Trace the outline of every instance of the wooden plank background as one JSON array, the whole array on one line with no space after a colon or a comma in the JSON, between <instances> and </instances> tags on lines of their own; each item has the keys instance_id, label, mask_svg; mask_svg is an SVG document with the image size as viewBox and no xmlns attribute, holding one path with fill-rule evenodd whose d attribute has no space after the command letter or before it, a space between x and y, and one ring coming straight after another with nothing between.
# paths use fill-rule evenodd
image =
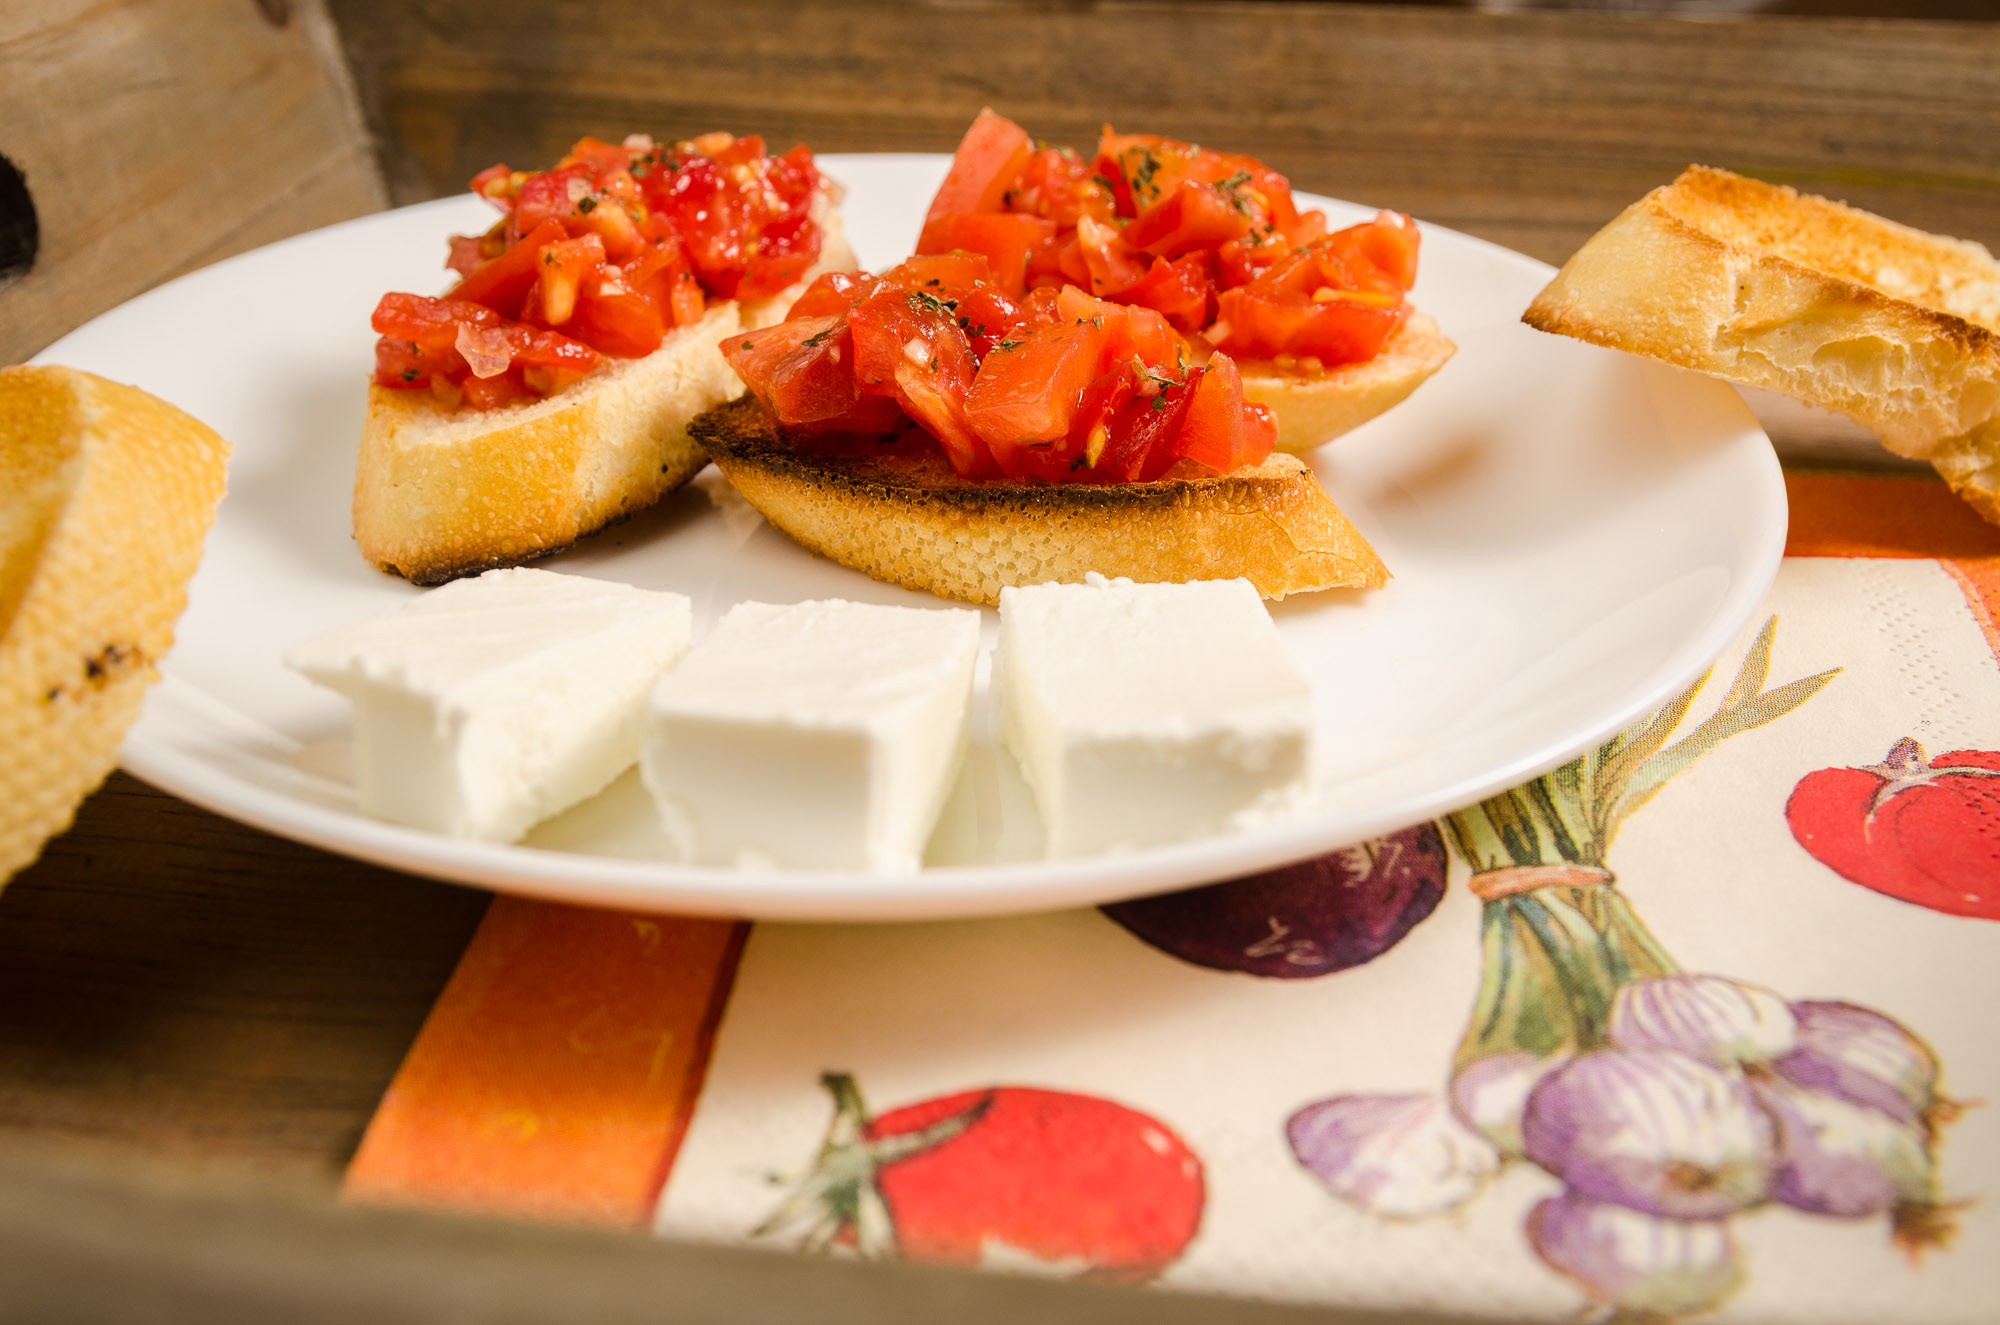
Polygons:
<instances>
[{"instance_id":1,"label":"wooden plank background","mask_svg":"<svg viewBox=\"0 0 2000 1325\"><path fill-rule=\"evenodd\" d=\"M584 24L551 21L537 5L430 0L413 23L394 0L330 0L397 202L451 193L496 159L526 167L550 162L584 132L614 137L639 128L666 139L724 127L829 151L949 151L981 104L991 104L1050 141L1089 144L1102 120L1259 154L1304 189L1386 205L1558 262L1627 202L1697 160L1830 194L1922 227L2000 244L2000 25L1801 18L1702 21L1638 14L1478 13L1428 8L1285 3L1021 3L1008 0L823 0L807 6L772 0L697 5L609 0Z\"/></svg>"},{"instance_id":2,"label":"wooden plank background","mask_svg":"<svg viewBox=\"0 0 2000 1325\"><path fill-rule=\"evenodd\" d=\"M379 209L385 197L330 25L317 2L230 0L0 0L0 152L24 175L40 224L40 255L24 277L0 291L0 365L25 358L74 326L172 276L300 231Z\"/></svg>"}]
</instances>

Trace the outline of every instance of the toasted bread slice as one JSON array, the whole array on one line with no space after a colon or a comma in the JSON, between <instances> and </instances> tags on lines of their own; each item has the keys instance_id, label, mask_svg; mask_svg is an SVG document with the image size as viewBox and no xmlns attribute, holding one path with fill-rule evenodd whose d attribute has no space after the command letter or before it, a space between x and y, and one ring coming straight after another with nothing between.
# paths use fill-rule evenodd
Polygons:
<instances>
[{"instance_id":1,"label":"toasted bread slice","mask_svg":"<svg viewBox=\"0 0 2000 1325\"><path fill-rule=\"evenodd\" d=\"M1912 229L1841 204L1707 167L1690 167L1673 184L1654 190L1611 222L1571 258L1523 316L1540 329L1646 355L1840 411L1879 434L1892 452L1931 463L1988 521L2000 522L2000 265L1981 246Z\"/></svg>"},{"instance_id":2,"label":"toasted bread slice","mask_svg":"<svg viewBox=\"0 0 2000 1325\"><path fill-rule=\"evenodd\" d=\"M775 297L750 303L717 302L700 321L673 330L656 352L637 360L615 360L554 396L486 411L448 409L425 392L396 390L371 383L356 472L353 511L355 537L365 558L382 569L426 585L542 557L654 503L683 484L708 462L688 432L688 423L706 409L739 396L744 387L716 348L730 334L778 322L805 285L822 271L851 269L856 262L835 214L820 215L824 233L820 259L801 282Z\"/></svg>"},{"instance_id":3,"label":"toasted bread slice","mask_svg":"<svg viewBox=\"0 0 2000 1325\"><path fill-rule=\"evenodd\" d=\"M1314 374L1286 370L1268 361L1248 360L1238 361L1246 400L1270 407L1278 426L1277 448L1300 455L1370 420L1402 401L1450 359L1457 348L1428 315L1413 313L1373 359Z\"/></svg>"},{"instance_id":4,"label":"toasted bread slice","mask_svg":"<svg viewBox=\"0 0 2000 1325\"><path fill-rule=\"evenodd\" d=\"M1266 598L1335 587L1380 587L1389 576L1378 556L1297 457L1276 452L1261 465L1223 476L1181 477L1125 485L1031 484L959 478L929 442L875 444L836 455L805 451L785 442L761 403L748 396L705 413L690 428L734 487L772 524L808 548L877 579L963 601L997 605L1001 587L1054 581L1081 582L1088 571L1152 582L1247 577Z\"/></svg>"},{"instance_id":5,"label":"toasted bread slice","mask_svg":"<svg viewBox=\"0 0 2000 1325\"><path fill-rule=\"evenodd\" d=\"M69 825L77 805L112 770L118 746L166 652L223 485L229 447L206 426L142 391L63 367L0 368L0 752L0 881L35 859L47 838Z\"/></svg>"}]
</instances>

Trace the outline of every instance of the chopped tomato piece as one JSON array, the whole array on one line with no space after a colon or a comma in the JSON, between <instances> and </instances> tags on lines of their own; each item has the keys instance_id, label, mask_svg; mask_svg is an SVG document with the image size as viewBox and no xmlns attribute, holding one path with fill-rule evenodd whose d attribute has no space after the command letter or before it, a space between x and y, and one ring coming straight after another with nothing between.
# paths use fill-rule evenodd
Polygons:
<instances>
[{"instance_id":1,"label":"chopped tomato piece","mask_svg":"<svg viewBox=\"0 0 2000 1325\"><path fill-rule=\"evenodd\" d=\"M1002 341L982 365L968 393L964 412L971 427L993 450L1003 469L1007 467L1004 449L1055 441L1067 435L1083 392L1098 375L1108 337L1102 327L1086 321L1040 327L1026 333L1021 340Z\"/></svg>"},{"instance_id":2,"label":"chopped tomato piece","mask_svg":"<svg viewBox=\"0 0 2000 1325\"><path fill-rule=\"evenodd\" d=\"M903 417L892 398L860 395L855 385L852 336L843 314L818 317L793 318L765 329L727 338L720 347L727 360L780 423L793 428L840 427L854 432L888 431Z\"/></svg>"},{"instance_id":3,"label":"chopped tomato piece","mask_svg":"<svg viewBox=\"0 0 2000 1325\"><path fill-rule=\"evenodd\" d=\"M1213 282L1201 254L1190 254L1172 261L1156 257L1146 275L1120 292L1121 299L1130 304L1149 308L1162 314L1175 329L1185 334L1192 334L1211 320Z\"/></svg>"},{"instance_id":4,"label":"chopped tomato piece","mask_svg":"<svg viewBox=\"0 0 2000 1325\"><path fill-rule=\"evenodd\" d=\"M1020 126L988 109L982 109L957 148L946 176L930 206L917 247L920 253L938 252L944 247L932 233L933 223L949 216L1001 212L1003 198L1034 151L1030 138Z\"/></svg>"},{"instance_id":5,"label":"chopped tomato piece","mask_svg":"<svg viewBox=\"0 0 2000 1325\"><path fill-rule=\"evenodd\" d=\"M1050 221L1063 230L1072 228L1086 215L1101 221L1111 221L1117 214L1117 200L1110 181L1070 148L1050 147L1035 151L1016 178L1013 188L1002 199L1007 212L1031 215Z\"/></svg>"},{"instance_id":6,"label":"chopped tomato piece","mask_svg":"<svg viewBox=\"0 0 2000 1325\"><path fill-rule=\"evenodd\" d=\"M1269 456L1275 441L1275 428L1263 406L1252 406L1253 414L1245 409L1240 373L1228 354L1217 353L1201 372L1188 407L1180 452L1193 460L1219 472L1228 473L1244 466L1257 464Z\"/></svg>"},{"instance_id":7,"label":"chopped tomato piece","mask_svg":"<svg viewBox=\"0 0 2000 1325\"><path fill-rule=\"evenodd\" d=\"M537 257L538 277L532 302L535 319L546 326L561 327L575 311L579 293L585 280L605 265L606 248L599 236L592 234L546 244Z\"/></svg>"},{"instance_id":8,"label":"chopped tomato piece","mask_svg":"<svg viewBox=\"0 0 2000 1325\"><path fill-rule=\"evenodd\" d=\"M1087 275L1090 292L1101 297L1114 295L1136 283L1148 271L1146 258L1129 244L1115 226L1086 217L1079 221L1077 232L1080 255Z\"/></svg>"},{"instance_id":9,"label":"chopped tomato piece","mask_svg":"<svg viewBox=\"0 0 2000 1325\"><path fill-rule=\"evenodd\" d=\"M1000 289L1018 297L1025 289L1029 257L1057 233L1055 223L1039 217L1011 214L970 214L944 217L926 230L925 252L964 250L986 256Z\"/></svg>"},{"instance_id":10,"label":"chopped tomato piece","mask_svg":"<svg viewBox=\"0 0 2000 1325\"><path fill-rule=\"evenodd\" d=\"M1249 208L1237 193L1224 185L1185 180L1169 195L1139 214L1127 227L1124 237L1129 244L1155 256L1174 257L1197 250L1214 248L1248 234L1253 225Z\"/></svg>"},{"instance_id":11,"label":"chopped tomato piece","mask_svg":"<svg viewBox=\"0 0 2000 1325\"><path fill-rule=\"evenodd\" d=\"M980 445L963 415L964 400L977 366L966 337L936 295L884 285L846 315L852 335L856 384L860 393L893 397L910 417L939 440L954 470L964 477L993 471L989 453Z\"/></svg>"},{"instance_id":12,"label":"chopped tomato piece","mask_svg":"<svg viewBox=\"0 0 2000 1325\"><path fill-rule=\"evenodd\" d=\"M1115 410L1107 424L1107 444L1096 465L1083 475L1090 482L1150 482L1162 477L1178 457L1178 447L1193 394L1184 383L1152 381Z\"/></svg>"},{"instance_id":13,"label":"chopped tomato piece","mask_svg":"<svg viewBox=\"0 0 2000 1325\"><path fill-rule=\"evenodd\" d=\"M1335 233L1330 240L1351 243L1356 251L1406 292L1415 284L1419 245L1419 233L1413 219L1401 213L1383 211L1373 221Z\"/></svg>"},{"instance_id":14,"label":"chopped tomato piece","mask_svg":"<svg viewBox=\"0 0 2000 1325\"><path fill-rule=\"evenodd\" d=\"M644 357L659 348L668 325L659 304L618 276L601 269L588 275L579 291L571 333L612 356L628 358Z\"/></svg>"},{"instance_id":15,"label":"chopped tomato piece","mask_svg":"<svg viewBox=\"0 0 2000 1325\"><path fill-rule=\"evenodd\" d=\"M1409 306L1393 296L1322 289L1309 297L1252 285L1224 292L1218 299L1218 318L1207 334L1217 348L1247 357L1274 359L1281 355L1316 359L1324 366L1363 362L1374 357L1407 317Z\"/></svg>"},{"instance_id":16,"label":"chopped tomato piece","mask_svg":"<svg viewBox=\"0 0 2000 1325\"><path fill-rule=\"evenodd\" d=\"M869 295L880 283L880 278L864 272L834 272L822 273L792 305L789 315L792 319L844 313Z\"/></svg>"},{"instance_id":17,"label":"chopped tomato piece","mask_svg":"<svg viewBox=\"0 0 2000 1325\"><path fill-rule=\"evenodd\" d=\"M664 326L685 325L699 320L704 311L705 301L699 284L689 269L678 239L675 235L671 244L662 243L623 268L623 278L627 284L647 297L660 308Z\"/></svg>"},{"instance_id":18,"label":"chopped tomato piece","mask_svg":"<svg viewBox=\"0 0 2000 1325\"><path fill-rule=\"evenodd\" d=\"M543 222L497 257L467 275L447 293L446 298L486 305L503 316L518 317L524 302L541 275L540 253L543 248L567 237L560 223L552 218Z\"/></svg>"},{"instance_id":19,"label":"chopped tomato piece","mask_svg":"<svg viewBox=\"0 0 2000 1325\"><path fill-rule=\"evenodd\" d=\"M981 284L959 296L955 316L960 329L964 332L975 356L983 362L998 343L1008 338L1023 316L1020 306L996 286Z\"/></svg>"}]
</instances>

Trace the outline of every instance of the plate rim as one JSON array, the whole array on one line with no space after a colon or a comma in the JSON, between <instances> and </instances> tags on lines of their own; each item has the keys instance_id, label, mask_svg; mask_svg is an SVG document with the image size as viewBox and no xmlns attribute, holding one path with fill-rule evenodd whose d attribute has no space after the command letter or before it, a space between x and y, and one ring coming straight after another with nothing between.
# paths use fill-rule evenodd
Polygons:
<instances>
[{"instance_id":1,"label":"plate rim","mask_svg":"<svg viewBox=\"0 0 2000 1325\"><path fill-rule=\"evenodd\" d=\"M146 737L143 713L119 747L120 764L140 780L229 819L339 855L430 878L550 901L694 915L804 921L920 921L1022 913L1118 901L1243 876L1313 858L1351 843L1434 819L1544 774L1635 722L1707 671L1764 602L1783 557L1788 515L1781 465L1761 428L1745 409L1745 431L1763 442L1746 458L1757 485L1749 494L1761 519L1708 625L1676 649L1684 662L1564 740L1537 742L1535 750L1477 775L1463 776L1328 833L1321 818L1104 856L929 867L908 876L829 871L746 873L727 868L574 853L534 846L470 842L397 825L298 798ZM470 197L454 195L340 221L263 245L174 278L97 315L36 354L29 362L55 362L69 343L99 321L161 298L217 270L347 229L418 211L462 209ZM1556 268L1491 241L1425 221L1426 227L1547 279ZM944 165L943 153L824 153L818 161L836 177L845 162ZM1347 210L1369 205L1303 192L1301 202ZM171 656L162 665L162 680L172 675ZM1753 447L1747 435L1734 446Z\"/></svg>"}]
</instances>

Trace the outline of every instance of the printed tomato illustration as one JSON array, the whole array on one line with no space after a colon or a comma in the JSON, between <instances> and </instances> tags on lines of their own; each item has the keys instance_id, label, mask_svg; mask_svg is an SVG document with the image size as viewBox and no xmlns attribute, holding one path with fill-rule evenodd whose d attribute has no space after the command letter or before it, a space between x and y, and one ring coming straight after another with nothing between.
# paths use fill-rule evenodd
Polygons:
<instances>
[{"instance_id":1,"label":"printed tomato illustration","mask_svg":"<svg viewBox=\"0 0 2000 1325\"><path fill-rule=\"evenodd\" d=\"M1901 900L1957 915L2000 920L2000 751L1956 750L1928 759L1918 742L1905 738L1895 743L1882 763L1862 767L1820 769L1799 781L1785 807L1794 838L1813 856L1849 880Z\"/></svg>"},{"instance_id":2,"label":"printed tomato illustration","mask_svg":"<svg viewBox=\"0 0 2000 1325\"><path fill-rule=\"evenodd\" d=\"M1311 978L1363 964L1391 948L1435 908L1445 889L1447 856L1437 825L1426 823L1283 869L1172 894L1104 906L1104 913L1147 943L1194 964L1273 978Z\"/></svg>"},{"instance_id":3,"label":"printed tomato illustration","mask_svg":"<svg viewBox=\"0 0 2000 1325\"><path fill-rule=\"evenodd\" d=\"M769 1234L803 1226L808 1251L845 1244L868 1256L1039 1270L1117 1282L1138 1282L1156 1275L1180 1255L1198 1229L1205 1197L1203 1166L1186 1144L1162 1123L1142 1113L1100 1097L1021 1086L995 1086L946 1095L870 1117L851 1075L830 1072L820 1079L834 1098L835 1116L812 1171L758 1233Z\"/></svg>"}]
</instances>

